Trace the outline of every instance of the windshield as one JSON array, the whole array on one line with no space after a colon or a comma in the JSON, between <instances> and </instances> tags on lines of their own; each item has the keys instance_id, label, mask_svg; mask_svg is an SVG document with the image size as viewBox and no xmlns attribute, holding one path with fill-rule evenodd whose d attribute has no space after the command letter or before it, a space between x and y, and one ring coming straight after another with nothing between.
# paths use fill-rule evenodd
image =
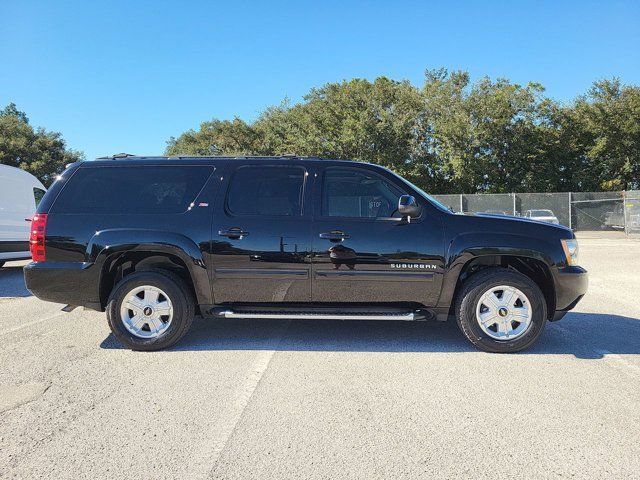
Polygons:
<instances>
[{"instance_id":1,"label":"windshield","mask_svg":"<svg viewBox=\"0 0 640 480\"><path fill-rule=\"evenodd\" d=\"M433 197L409 181L392 171L384 167L384 168L395 177L415 190L428 201L441 210L448 213L454 213L451 208L443 204Z\"/></svg>"}]
</instances>

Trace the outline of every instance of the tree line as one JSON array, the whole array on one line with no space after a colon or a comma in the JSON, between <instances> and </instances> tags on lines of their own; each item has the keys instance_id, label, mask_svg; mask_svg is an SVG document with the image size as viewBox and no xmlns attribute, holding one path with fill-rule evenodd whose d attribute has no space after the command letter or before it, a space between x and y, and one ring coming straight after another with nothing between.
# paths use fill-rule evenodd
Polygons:
<instances>
[{"instance_id":1,"label":"tree line","mask_svg":"<svg viewBox=\"0 0 640 480\"><path fill-rule=\"evenodd\" d=\"M468 72L439 69L426 71L424 84L419 88L406 81L396 81L383 77L370 81L359 79L328 84L311 90L299 103L284 102L268 108L252 123L241 119L204 121L198 130L189 130L167 142L166 155L267 155L292 154L367 161L389 167L431 193L592 191L632 189L640 187L640 87L623 84L616 78L596 81L588 91L568 104L545 97L543 86L538 83L519 85L504 79L483 78L472 84Z\"/></svg>"},{"instance_id":2,"label":"tree line","mask_svg":"<svg viewBox=\"0 0 640 480\"><path fill-rule=\"evenodd\" d=\"M213 119L168 140L166 150L167 155L269 155L292 154L373 162L390 168L431 193L594 191L640 188L640 86L624 85L616 78L596 81L586 93L565 104L546 97L543 86L537 83L518 85L506 79L471 81L467 71L427 70L422 87L381 77L371 81L360 79L327 84L311 90L300 102L292 103L285 99L280 105L267 108L255 121ZM31 172L47 185L67 164L84 158L83 153L67 148L61 134L32 126L26 114L11 103L0 111L0 163L16 166Z\"/></svg>"},{"instance_id":3,"label":"tree line","mask_svg":"<svg viewBox=\"0 0 640 480\"><path fill-rule=\"evenodd\" d=\"M84 155L80 152L68 149L61 133L48 131L43 128L35 128L31 125L27 116L24 112L18 110L14 103L10 103L4 109L0 110L0 163L24 169L38 178L44 185L49 186L57 174L63 171L67 164L84 159Z\"/></svg>"}]
</instances>

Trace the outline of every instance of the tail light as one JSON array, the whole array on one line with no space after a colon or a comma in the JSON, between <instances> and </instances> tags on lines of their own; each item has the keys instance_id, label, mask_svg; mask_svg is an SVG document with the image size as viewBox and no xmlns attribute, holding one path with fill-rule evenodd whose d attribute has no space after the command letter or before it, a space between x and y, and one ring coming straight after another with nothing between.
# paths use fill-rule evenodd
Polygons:
<instances>
[{"instance_id":1,"label":"tail light","mask_svg":"<svg viewBox=\"0 0 640 480\"><path fill-rule=\"evenodd\" d=\"M30 242L30 251L33 262L44 262L46 259L45 242L46 232L47 214L35 214L31 219Z\"/></svg>"}]
</instances>

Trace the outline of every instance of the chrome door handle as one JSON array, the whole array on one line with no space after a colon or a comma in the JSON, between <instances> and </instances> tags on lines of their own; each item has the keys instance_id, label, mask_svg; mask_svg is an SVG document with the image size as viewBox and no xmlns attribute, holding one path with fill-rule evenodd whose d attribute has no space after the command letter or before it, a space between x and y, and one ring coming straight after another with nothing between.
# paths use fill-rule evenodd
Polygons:
<instances>
[{"instance_id":1,"label":"chrome door handle","mask_svg":"<svg viewBox=\"0 0 640 480\"><path fill-rule=\"evenodd\" d=\"M238 227L234 227L224 230L219 230L218 234L221 236L227 237L231 239L241 239L250 234L246 231Z\"/></svg>"},{"instance_id":2,"label":"chrome door handle","mask_svg":"<svg viewBox=\"0 0 640 480\"><path fill-rule=\"evenodd\" d=\"M333 242L338 242L347 239L351 238L349 234L339 231L330 231L332 232L328 232L320 233L319 236L321 239L329 240Z\"/></svg>"}]
</instances>

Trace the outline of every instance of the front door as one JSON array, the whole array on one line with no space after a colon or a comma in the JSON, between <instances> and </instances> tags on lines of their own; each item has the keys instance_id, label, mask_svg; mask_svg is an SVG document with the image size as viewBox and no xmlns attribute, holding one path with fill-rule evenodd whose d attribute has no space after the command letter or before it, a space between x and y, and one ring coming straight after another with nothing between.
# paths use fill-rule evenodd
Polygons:
<instances>
[{"instance_id":1,"label":"front door","mask_svg":"<svg viewBox=\"0 0 640 480\"><path fill-rule=\"evenodd\" d=\"M313 224L313 302L365 303L371 305L377 303L418 303L433 307L437 302L442 281L443 263L442 227L438 215L432 215L424 198L417 201L424 204L420 218L407 222L398 217L397 206L399 197L404 194L410 194L402 184L367 167L347 167L329 166L319 173L315 190L315 218Z\"/></svg>"},{"instance_id":2,"label":"front door","mask_svg":"<svg viewBox=\"0 0 640 480\"><path fill-rule=\"evenodd\" d=\"M305 168L301 165L271 164L261 162L255 165L230 166L226 169L224 182L215 206L212 237L212 285L215 304L232 303L274 303L307 302L311 301L310 256L311 249L310 234L310 214L305 211L305 198L309 193L306 185L308 176Z\"/></svg>"}]
</instances>

